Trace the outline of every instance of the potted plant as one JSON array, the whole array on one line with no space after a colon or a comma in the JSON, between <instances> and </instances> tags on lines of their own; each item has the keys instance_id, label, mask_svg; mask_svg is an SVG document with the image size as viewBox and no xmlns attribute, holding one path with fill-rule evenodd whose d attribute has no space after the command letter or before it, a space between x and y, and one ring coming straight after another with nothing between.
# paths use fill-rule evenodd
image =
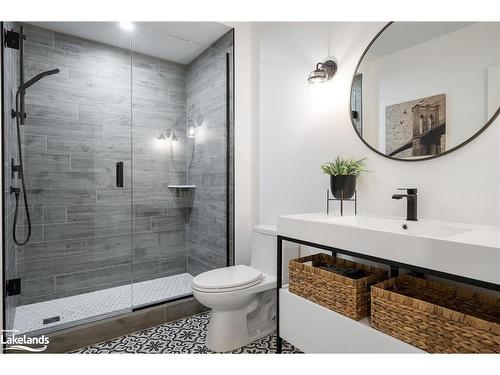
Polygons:
<instances>
[{"instance_id":1,"label":"potted plant","mask_svg":"<svg viewBox=\"0 0 500 375\"><path fill-rule=\"evenodd\" d=\"M326 163L321 166L322 172L330 176L330 186L333 196L338 199L351 199L355 192L357 176L366 171L364 167L366 158L358 159L360 160L352 159L345 159L339 156L334 161Z\"/></svg>"}]
</instances>

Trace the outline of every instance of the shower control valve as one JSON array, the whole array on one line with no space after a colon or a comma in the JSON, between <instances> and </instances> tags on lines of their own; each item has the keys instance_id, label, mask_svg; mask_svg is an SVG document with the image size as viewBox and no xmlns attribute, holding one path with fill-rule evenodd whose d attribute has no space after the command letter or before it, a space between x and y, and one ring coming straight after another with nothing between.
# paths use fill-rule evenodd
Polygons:
<instances>
[{"instance_id":1,"label":"shower control valve","mask_svg":"<svg viewBox=\"0 0 500 375\"><path fill-rule=\"evenodd\" d=\"M17 197L20 193L20 188L16 187L12 187L11 185L10 190L11 195L13 192Z\"/></svg>"}]
</instances>

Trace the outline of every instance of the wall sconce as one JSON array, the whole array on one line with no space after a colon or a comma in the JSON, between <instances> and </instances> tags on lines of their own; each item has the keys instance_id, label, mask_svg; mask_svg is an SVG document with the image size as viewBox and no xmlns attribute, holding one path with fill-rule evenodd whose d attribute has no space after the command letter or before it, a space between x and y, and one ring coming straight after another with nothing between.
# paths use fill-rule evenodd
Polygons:
<instances>
[{"instance_id":1,"label":"wall sconce","mask_svg":"<svg viewBox=\"0 0 500 375\"><path fill-rule=\"evenodd\" d=\"M177 120L175 123L174 121L169 129L158 134L157 138L159 139L157 140L162 140L167 141L165 140L170 139L172 141L177 141L178 139L175 133L176 131Z\"/></svg>"},{"instance_id":2,"label":"wall sconce","mask_svg":"<svg viewBox=\"0 0 500 375\"><path fill-rule=\"evenodd\" d=\"M310 73L308 79L308 83L321 83L325 82L329 80L333 77L336 72L338 68L337 64L332 60L328 60L326 61L317 63L315 70Z\"/></svg>"}]
</instances>

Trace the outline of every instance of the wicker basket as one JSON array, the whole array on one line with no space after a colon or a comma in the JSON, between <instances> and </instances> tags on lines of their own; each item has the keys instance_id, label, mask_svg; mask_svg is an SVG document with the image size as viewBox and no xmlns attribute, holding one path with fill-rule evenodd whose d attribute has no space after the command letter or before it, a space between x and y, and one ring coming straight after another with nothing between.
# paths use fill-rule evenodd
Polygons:
<instances>
[{"instance_id":1,"label":"wicker basket","mask_svg":"<svg viewBox=\"0 0 500 375\"><path fill-rule=\"evenodd\" d=\"M371 297L372 326L377 329L423 350L432 353L500 353L500 298L474 292L468 289L460 288L445 284L417 278L407 275L402 275L395 278L387 280L377 285L372 286Z\"/></svg>"},{"instance_id":2,"label":"wicker basket","mask_svg":"<svg viewBox=\"0 0 500 375\"><path fill-rule=\"evenodd\" d=\"M326 254L316 254L289 261L289 291L304 298L356 320L362 319L369 315L370 307L370 286L388 278L386 271L347 260L332 257ZM314 267L326 264L342 268L359 269L364 271L369 275L359 279L355 279ZM305 263L312 262L312 266Z\"/></svg>"}]
</instances>

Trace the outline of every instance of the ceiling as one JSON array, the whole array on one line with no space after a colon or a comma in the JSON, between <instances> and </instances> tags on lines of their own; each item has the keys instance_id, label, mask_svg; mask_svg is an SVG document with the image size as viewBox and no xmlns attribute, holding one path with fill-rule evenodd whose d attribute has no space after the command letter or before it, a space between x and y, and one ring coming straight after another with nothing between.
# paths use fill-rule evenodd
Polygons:
<instances>
[{"instance_id":1,"label":"ceiling","mask_svg":"<svg viewBox=\"0 0 500 375\"><path fill-rule=\"evenodd\" d=\"M395 22L387 28L373 44L363 59L363 62L368 62L407 48L411 47L471 25L474 22Z\"/></svg>"},{"instance_id":2,"label":"ceiling","mask_svg":"<svg viewBox=\"0 0 500 375\"><path fill-rule=\"evenodd\" d=\"M215 22L135 22L133 31L127 31L121 28L119 22L30 22L31 24L58 32L127 49L132 46L132 50L138 52L183 64L187 64L209 47L214 42L231 29L227 25Z\"/></svg>"}]
</instances>

